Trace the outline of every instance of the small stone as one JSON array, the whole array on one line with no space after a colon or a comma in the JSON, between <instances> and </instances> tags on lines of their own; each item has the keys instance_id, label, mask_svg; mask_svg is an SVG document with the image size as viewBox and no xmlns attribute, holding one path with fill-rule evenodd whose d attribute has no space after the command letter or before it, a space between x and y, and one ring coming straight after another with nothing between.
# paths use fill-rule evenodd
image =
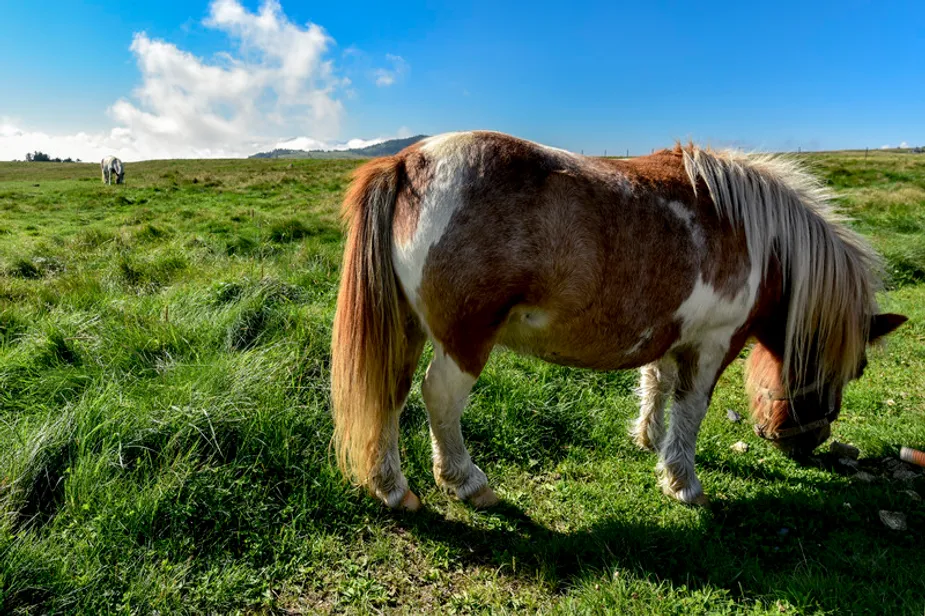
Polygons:
<instances>
[{"instance_id":1,"label":"small stone","mask_svg":"<svg viewBox=\"0 0 925 616\"><path fill-rule=\"evenodd\" d=\"M746 453L749 449L749 445L742 441L738 441L731 446L732 450L738 453Z\"/></svg>"},{"instance_id":2,"label":"small stone","mask_svg":"<svg viewBox=\"0 0 925 616\"><path fill-rule=\"evenodd\" d=\"M914 501L918 502L922 501L922 498L916 491L909 489L903 491Z\"/></svg>"},{"instance_id":3,"label":"small stone","mask_svg":"<svg viewBox=\"0 0 925 616\"><path fill-rule=\"evenodd\" d=\"M727 409L727 413L726 415L728 420L733 423L739 423L742 419L741 415L735 411L731 409Z\"/></svg>"},{"instance_id":4,"label":"small stone","mask_svg":"<svg viewBox=\"0 0 925 616\"><path fill-rule=\"evenodd\" d=\"M845 457L846 458L840 458L838 461L841 465L849 468L855 470L859 469L859 464L857 460Z\"/></svg>"},{"instance_id":5,"label":"small stone","mask_svg":"<svg viewBox=\"0 0 925 616\"><path fill-rule=\"evenodd\" d=\"M904 469L898 469L893 472L893 478L899 480L906 481L910 481L916 479L920 476L920 473L912 470Z\"/></svg>"},{"instance_id":6,"label":"small stone","mask_svg":"<svg viewBox=\"0 0 925 616\"><path fill-rule=\"evenodd\" d=\"M887 399L885 402L887 406L895 406L896 402L892 399Z\"/></svg>"},{"instance_id":7,"label":"small stone","mask_svg":"<svg viewBox=\"0 0 925 616\"><path fill-rule=\"evenodd\" d=\"M870 483L874 481L875 477L869 473L864 471L860 471L854 475L854 478L858 480L866 483Z\"/></svg>"},{"instance_id":8,"label":"small stone","mask_svg":"<svg viewBox=\"0 0 925 616\"><path fill-rule=\"evenodd\" d=\"M852 445L836 441L832 441L829 448L830 452L840 458L849 458L853 460L857 460L860 452L858 448Z\"/></svg>"},{"instance_id":9,"label":"small stone","mask_svg":"<svg viewBox=\"0 0 925 616\"><path fill-rule=\"evenodd\" d=\"M899 512L892 512L884 510L879 510L879 517L883 524L892 530L903 531L907 529L906 514Z\"/></svg>"}]
</instances>

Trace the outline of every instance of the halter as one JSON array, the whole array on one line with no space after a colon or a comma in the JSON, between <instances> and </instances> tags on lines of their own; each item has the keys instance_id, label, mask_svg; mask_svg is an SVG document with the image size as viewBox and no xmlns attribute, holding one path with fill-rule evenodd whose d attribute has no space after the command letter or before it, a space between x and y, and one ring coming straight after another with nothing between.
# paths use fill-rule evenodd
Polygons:
<instances>
[{"instance_id":1,"label":"halter","mask_svg":"<svg viewBox=\"0 0 925 616\"><path fill-rule=\"evenodd\" d=\"M800 424L798 420L798 426L781 430L777 430L772 434L766 433L767 423L762 424L754 424L753 429L756 435L767 440L775 441L800 435L809 431L824 427L829 425L836 419L837 411L834 404L822 418L806 424ZM808 393L817 392L821 387L819 383L804 387L791 392L789 396L775 396L768 389L766 396L769 400L790 400L796 397L804 395Z\"/></svg>"}]
</instances>

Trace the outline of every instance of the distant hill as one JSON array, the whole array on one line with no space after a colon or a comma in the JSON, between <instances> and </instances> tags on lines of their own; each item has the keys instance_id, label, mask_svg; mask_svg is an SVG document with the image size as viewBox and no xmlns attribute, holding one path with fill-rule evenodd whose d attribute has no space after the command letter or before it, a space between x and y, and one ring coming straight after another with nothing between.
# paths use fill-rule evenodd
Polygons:
<instances>
[{"instance_id":1,"label":"distant hill","mask_svg":"<svg viewBox=\"0 0 925 616\"><path fill-rule=\"evenodd\" d=\"M351 159L370 158L391 155L397 153L406 147L415 143L427 137L426 135L418 135L409 138L395 139L362 148L343 150L317 150L307 151L303 150L275 149L273 151L254 154L248 158L315 159Z\"/></svg>"}]
</instances>

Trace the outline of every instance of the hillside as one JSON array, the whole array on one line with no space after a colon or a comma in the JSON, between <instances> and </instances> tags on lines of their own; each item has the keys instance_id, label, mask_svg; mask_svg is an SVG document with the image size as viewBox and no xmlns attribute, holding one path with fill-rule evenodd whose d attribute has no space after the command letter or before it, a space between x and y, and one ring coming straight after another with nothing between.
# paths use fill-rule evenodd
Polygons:
<instances>
[{"instance_id":1,"label":"hillside","mask_svg":"<svg viewBox=\"0 0 925 616\"><path fill-rule=\"evenodd\" d=\"M390 140L362 148L343 150L314 150L310 151L300 150L278 149L268 152L257 153L248 158L256 158L308 159L360 159L391 155L396 153L408 146L427 137L425 134L407 138Z\"/></svg>"}]
</instances>

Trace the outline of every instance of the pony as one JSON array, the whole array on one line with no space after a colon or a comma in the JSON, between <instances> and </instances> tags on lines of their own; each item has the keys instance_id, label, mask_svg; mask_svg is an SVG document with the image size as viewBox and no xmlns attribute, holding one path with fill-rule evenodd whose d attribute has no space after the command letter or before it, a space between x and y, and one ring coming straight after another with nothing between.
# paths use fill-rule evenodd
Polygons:
<instances>
[{"instance_id":1,"label":"pony","mask_svg":"<svg viewBox=\"0 0 925 616\"><path fill-rule=\"evenodd\" d=\"M879 284L879 257L840 219L824 186L792 158L679 145L634 159L590 158L490 131L440 134L358 167L344 198L343 213L348 229L332 336L331 391L334 424L333 443L342 474L394 509L416 510L422 505L401 471L398 421L426 340L435 350L421 387L433 449L433 473L438 485L478 508L499 502L483 471L470 458L459 423L468 395L496 345L558 364L601 370L640 368L640 412L630 431L637 446L657 452L659 485L667 495L690 505L708 502L694 467L697 435L719 376L752 339L747 384L757 433L791 455L807 454L829 437L829 426L839 415L844 386L863 372L867 346L902 325L906 316L879 313L875 297ZM670 423L663 417L670 402Z\"/></svg>"},{"instance_id":2,"label":"pony","mask_svg":"<svg viewBox=\"0 0 925 616\"><path fill-rule=\"evenodd\" d=\"M122 161L114 156L108 156L101 160L102 181L106 184L112 184L111 179L114 174L118 185L124 183L124 169Z\"/></svg>"}]
</instances>

